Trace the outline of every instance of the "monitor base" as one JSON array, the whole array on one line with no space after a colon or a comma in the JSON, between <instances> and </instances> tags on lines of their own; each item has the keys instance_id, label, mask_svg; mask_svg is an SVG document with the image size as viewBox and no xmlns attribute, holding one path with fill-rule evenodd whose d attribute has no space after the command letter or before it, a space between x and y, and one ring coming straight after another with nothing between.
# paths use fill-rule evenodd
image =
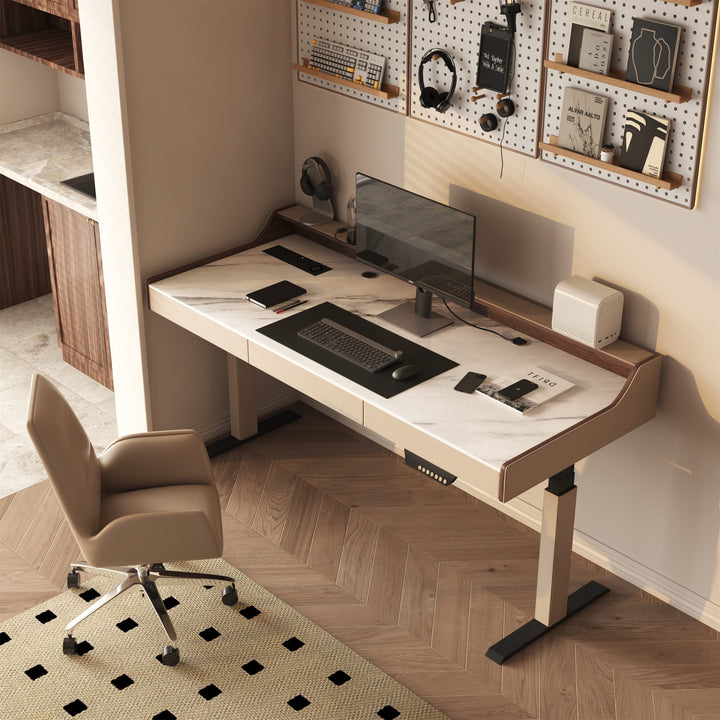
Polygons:
<instances>
[{"instance_id":1,"label":"monitor base","mask_svg":"<svg viewBox=\"0 0 720 720\"><path fill-rule=\"evenodd\" d=\"M422 317L416 314L415 309L415 301L409 301L383 312L377 316L387 321L420 337L423 337L436 331L453 323L452 319L447 318L432 311L429 317Z\"/></svg>"}]
</instances>

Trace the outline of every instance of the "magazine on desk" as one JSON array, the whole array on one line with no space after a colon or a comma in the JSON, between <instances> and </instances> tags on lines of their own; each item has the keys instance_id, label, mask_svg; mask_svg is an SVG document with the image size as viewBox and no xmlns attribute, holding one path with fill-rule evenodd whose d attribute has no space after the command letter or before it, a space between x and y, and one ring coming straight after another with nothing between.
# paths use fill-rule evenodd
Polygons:
<instances>
[{"instance_id":1,"label":"magazine on desk","mask_svg":"<svg viewBox=\"0 0 720 720\"><path fill-rule=\"evenodd\" d=\"M523 373L517 375L498 378L488 378L476 391L495 401L500 403L519 413L525 413L540 405L553 399L575 386L574 383L535 366L528 366ZM521 379L525 379L537 384L538 388L515 400L509 400L498 393L502 390Z\"/></svg>"}]
</instances>

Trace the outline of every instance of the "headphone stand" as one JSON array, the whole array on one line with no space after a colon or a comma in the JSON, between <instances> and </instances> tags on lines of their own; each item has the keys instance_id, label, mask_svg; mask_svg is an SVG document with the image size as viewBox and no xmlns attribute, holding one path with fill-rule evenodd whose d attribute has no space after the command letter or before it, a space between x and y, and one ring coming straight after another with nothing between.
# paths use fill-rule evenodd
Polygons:
<instances>
[{"instance_id":1,"label":"headphone stand","mask_svg":"<svg viewBox=\"0 0 720 720\"><path fill-rule=\"evenodd\" d=\"M313 196L313 210L310 210L300 217L300 222L310 226L323 224L334 220L334 208L331 199L325 200L318 199L317 196Z\"/></svg>"}]
</instances>

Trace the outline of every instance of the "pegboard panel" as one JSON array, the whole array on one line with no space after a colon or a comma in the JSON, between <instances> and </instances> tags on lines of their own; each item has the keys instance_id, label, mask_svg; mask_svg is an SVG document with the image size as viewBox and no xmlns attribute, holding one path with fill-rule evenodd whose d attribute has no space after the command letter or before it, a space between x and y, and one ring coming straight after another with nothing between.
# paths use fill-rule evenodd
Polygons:
<instances>
[{"instance_id":1,"label":"pegboard panel","mask_svg":"<svg viewBox=\"0 0 720 720\"><path fill-rule=\"evenodd\" d=\"M516 15L515 56L510 65L512 74L508 83L509 96L516 106L515 114L506 119L499 118L499 128L491 132L484 132L478 122L483 113L495 112L496 92L488 90L473 91L476 81L482 23L489 21L505 26L505 18L500 14L498 0L462 0L452 4L447 0L436 0L436 22L429 22L427 7L421 0L412 0L411 60L409 78L411 116L496 144L502 143L503 147L536 157L542 111L542 93L541 88L545 30L548 3L544 0L522 0L522 13ZM420 101L418 70L422 57L432 48L444 49L453 57L458 76L457 85L450 107L445 113L423 107ZM450 74L442 61L429 61L424 68L424 83L443 92L450 88ZM474 101L470 98L483 94L484 98Z\"/></svg>"},{"instance_id":2,"label":"pegboard panel","mask_svg":"<svg viewBox=\"0 0 720 720\"><path fill-rule=\"evenodd\" d=\"M681 103L667 102L633 90L628 90L605 83L547 69L545 81L545 107L543 121L543 142L550 142L550 135L558 135L564 88L570 85L609 97L609 104L604 136L604 142L613 144L617 153L621 145L626 111L636 109L671 120L664 170L682 176L682 184L676 189L662 189L638 179L625 177L612 170L612 165L596 167L575 158L564 157L545 150L541 154L542 159L691 209L694 204L712 55L718 0L704 0L701 4L690 7L661 0L622 3L616 0L588 0L588 4L613 10L611 30L614 36L611 68L624 71L627 65L633 17L641 17L679 25L682 29L674 86L683 86L692 90L691 100ZM548 60L564 52L568 1L554 0L551 12L548 45Z\"/></svg>"},{"instance_id":3,"label":"pegboard panel","mask_svg":"<svg viewBox=\"0 0 720 720\"><path fill-rule=\"evenodd\" d=\"M399 91L397 97L386 99L335 82L329 79L298 73L300 80L370 103L405 114L407 110L406 63L408 48L408 0L385 0L383 8L399 13L399 21L391 24L380 23L366 15L351 14L343 10L343 6L331 3L317 4L303 0L297 0L297 30L298 64L304 64L303 60L310 57L313 37L333 41L356 49L368 51L386 58L384 84L397 87Z\"/></svg>"}]
</instances>

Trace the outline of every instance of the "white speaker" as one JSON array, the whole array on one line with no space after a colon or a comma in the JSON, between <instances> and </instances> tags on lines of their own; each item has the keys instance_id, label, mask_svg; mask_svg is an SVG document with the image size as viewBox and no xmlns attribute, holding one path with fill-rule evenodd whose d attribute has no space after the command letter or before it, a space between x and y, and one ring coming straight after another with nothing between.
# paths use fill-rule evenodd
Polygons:
<instances>
[{"instance_id":1,"label":"white speaker","mask_svg":"<svg viewBox=\"0 0 720 720\"><path fill-rule=\"evenodd\" d=\"M554 291L552 318L552 328L556 331L594 348L601 348L617 340L620 336L624 297L621 292L591 280L576 275L559 282Z\"/></svg>"}]
</instances>

